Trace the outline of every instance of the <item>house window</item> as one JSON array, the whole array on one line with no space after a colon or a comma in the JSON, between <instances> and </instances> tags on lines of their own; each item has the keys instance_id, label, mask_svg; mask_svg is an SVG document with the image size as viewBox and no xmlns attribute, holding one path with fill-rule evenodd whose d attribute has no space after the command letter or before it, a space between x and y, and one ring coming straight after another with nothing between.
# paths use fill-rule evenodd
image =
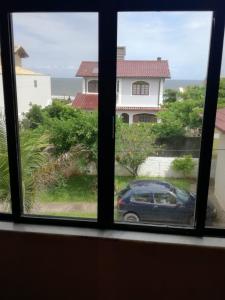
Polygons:
<instances>
[{"instance_id":1,"label":"house window","mask_svg":"<svg viewBox=\"0 0 225 300\"><path fill-rule=\"evenodd\" d=\"M225 235L225 230L212 223L205 225L211 161L212 155L214 120L216 116L216 110L223 43L224 27L224 15L218 1L208 2L190 0L185 2L173 1L167 5L161 0L154 4L150 1L141 1L134 4L128 1L120 0L113 8L113 12L109 10L108 3L102 3L100 12L97 3L81 2L72 5L68 2L64 5L53 3L47 6L47 11L73 10L91 12L86 15L85 22L76 22L72 24L90 24L90 15L96 19L95 34L90 34L94 26L90 26L81 40L86 42L83 51L79 51L79 56L84 52L84 61L88 55L87 48L95 42L95 48L89 60L91 62L99 56L99 94L97 99L92 94L87 103L91 106L97 100L98 112L89 115L91 119L86 119L86 113L76 108L70 115L68 106L60 112L61 103L57 103L55 109L46 108L44 112L54 116L54 125L55 135L51 138L51 143L59 141L65 129L69 132L58 146L45 148L45 139L39 144L36 139L42 131L38 131L31 127L43 122L43 115L39 113L22 125L29 126L29 131L24 133L20 130L17 113L21 116L21 110L24 104L19 97L21 93L16 93L16 70L12 68L13 54L11 47L13 39L12 30L16 23L16 14L9 18L12 11L27 11L24 7L6 2L0 18L1 54L3 85L6 98L5 107L8 147L11 194L7 199L13 214L0 214L0 220L15 220L19 222L59 225L69 225L113 229L196 235ZM158 124L132 124L128 126L116 118L116 79L125 76L133 80L136 86L132 87L132 95L149 95L149 84L137 78L156 78L161 71L166 81L170 76L165 61L172 57L175 64L182 64L172 67L175 79L178 73L181 79L188 70L193 78L206 78L206 85L202 87L203 93L197 93L197 98L191 100L193 89L186 96L183 107L183 112L191 112L190 118L184 118L176 109L177 101L172 109L161 113L159 127L153 133L149 131ZM175 133L186 138L197 132L200 126L201 143L191 164L195 169L187 175L188 170L176 169L176 180L169 178L174 169L164 169L166 164L159 165L156 135L160 132L164 139L170 139ZM140 194L151 195L155 189L159 194L159 203L163 198L162 194L168 191L176 194L176 204L169 207L171 213L179 211L185 212L184 207L189 209L194 208L194 214L189 216L189 224L169 223L168 211L162 211L164 205L155 206L148 202L131 203L132 193L138 190ZM31 188L34 183L40 197L46 192L52 193L51 188L39 189L44 180L57 183L51 200L60 202L60 210L53 207L51 212L42 209L42 214L37 214L35 210L39 206L31 207L23 193L28 197L32 196L25 187ZM56 66L62 59L70 57L67 51L81 50L76 31L76 47L72 50L68 47L65 32L60 36L58 27L53 42L48 44L50 58L56 57ZM48 158L54 153L57 162L62 163L66 175L62 181L61 167L51 163L50 159L45 160L46 165L37 171L38 181L31 183L33 179L33 158L36 165L43 161L30 153L30 149L39 151ZM122 46L127 39L129 33L129 59L120 60L121 69L116 63L116 40L120 41ZM151 102L145 102L149 97L130 97L137 98L138 103L127 105L132 114L137 114L139 107L153 107ZM76 176L83 172L83 183L64 180L72 175ZM152 22L156 24L156 16L166 29L156 28L159 32L152 33ZM57 168L57 176L42 176L41 171ZM144 42L149 42L145 47L141 46L140 35L140 28L145 28L145 33ZM51 65L41 50L40 61L40 65ZM25 154L22 145L25 145L33 132L33 139ZM156 218L156 224L146 216L146 208L152 209L152 218ZM41 37L40 28L46 28L37 24L31 28L38 31L33 36ZM46 5L38 2L35 7L39 11L46 11ZM76 159L81 157L91 162L87 164L76 164ZM168 55L165 59L152 58L153 53ZM76 198L70 206L64 205L66 199L71 199L75 194ZM193 19L203 19L201 26L193 26ZM80 143L68 153L68 147L79 139ZM55 44L57 37L64 50L59 52ZM187 148L180 158L189 163L191 157L186 157ZM129 63L132 56L134 61L142 61L138 67ZM89 212L77 213L80 207L88 208ZM71 24L71 17L66 14L59 20L68 20ZM44 32L40 50L46 40L46 32ZM68 77L75 73L65 67L64 72L69 72ZM173 161L172 150L166 160ZM17 21L26 20L26 12ZM42 197L41 208L43 209L46 198ZM72 163L68 165L65 160L72 157ZM190 66L191 62L196 64L198 60L198 68ZM170 31L165 24L166 20L172 27ZM72 116L76 117L75 123L68 120ZM84 125L89 128L88 134L84 133ZM151 85L151 94L158 88ZM130 65L124 74L124 64ZM132 211L124 213L130 204ZM156 12L144 15L153 8ZM68 209L61 215L62 206ZM168 40L173 42L173 47L168 46ZM51 13L51 18L57 17L57 13ZM191 49L186 45L199 45ZM127 224L126 220L140 224ZM34 111L38 112L40 108L37 104ZM30 168L24 167L26 163L31 163ZM148 180L145 179L146 163ZM63 122L60 127L56 119ZM144 69L145 76L139 76ZM130 96L129 85L126 94ZM50 134L52 128L46 126ZM160 180L163 171L166 175ZM47 22L42 13L42 20ZM15 36L20 32L15 29ZM97 91L96 84L92 91ZM193 110L188 106L194 104ZM158 216L162 218L159 225ZM169 37L174 33L173 40ZM183 34L182 29L189 34ZM155 68L149 68L153 63ZM78 135L73 133L78 129ZM87 192L90 197L87 202ZM29 101L35 102L28 96ZM92 161L98 162L93 166ZM96 177L97 170L101 171ZM53 74L57 76L57 69ZM155 101L153 97L148 101Z\"/></svg>"},{"instance_id":2,"label":"house window","mask_svg":"<svg viewBox=\"0 0 225 300\"><path fill-rule=\"evenodd\" d=\"M88 92L91 93L98 93L98 80L90 80L92 81L88 81Z\"/></svg>"},{"instance_id":3,"label":"house window","mask_svg":"<svg viewBox=\"0 0 225 300\"><path fill-rule=\"evenodd\" d=\"M37 80L34 80L34 87L37 88Z\"/></svg>"},{"instance_id":4,"label":"house window","mask_svg":"<svg viewBox=\"0 0 225 300\"><path fill-rule=\"evenodd\" d=\"M133 121L134 123L143 122L150 122L154 123L157 122L157 118L156 116L152 114L148 114L144 113L145 114L135 114L133 117Z\"/></svg>"},{"instance_id":5,"label":"house window","mask_svg":"<svg viewBox=\"0 0 225 300\"><path fill-rule=\"evenodd\" d=\"M123 122L125 123L129 123L129 115L126 113L122 113L121 116Z\"/></svg>"},{"instance_id":6,"label":"house window","mask_svg":"<svg viewBox=\"0 0 225 300\"><path fill-rule=\"evenodd\" d=\"M137 81L132 84L132 95L149 95L149 84L147 82L143 81Z\"/></svg>"}]
</instances>

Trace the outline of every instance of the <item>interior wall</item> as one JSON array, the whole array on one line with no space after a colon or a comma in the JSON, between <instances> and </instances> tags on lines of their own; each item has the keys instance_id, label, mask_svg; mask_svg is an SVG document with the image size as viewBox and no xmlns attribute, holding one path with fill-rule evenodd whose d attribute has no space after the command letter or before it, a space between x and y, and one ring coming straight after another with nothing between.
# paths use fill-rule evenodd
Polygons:
<instances>
[{"instance_id":1,"label":"interior wall","mask_svg":"<svg viewBox=\"0 0 225 300\"><path fill-rule=\"evenodd\" d=\"M167 245L94 238L62 236L28 233L0 232L0 300L17 299L96 299L100 300L137 299L193 300L210 299L225 299L225 250L199 247Z\"/></svg>"}]
</instances>

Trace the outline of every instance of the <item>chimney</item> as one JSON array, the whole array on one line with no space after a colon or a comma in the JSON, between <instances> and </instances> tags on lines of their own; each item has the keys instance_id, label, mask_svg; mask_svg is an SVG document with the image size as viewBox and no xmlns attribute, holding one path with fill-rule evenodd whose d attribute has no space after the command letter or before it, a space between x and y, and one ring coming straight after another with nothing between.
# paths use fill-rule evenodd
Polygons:
<instances>
[{"instance_id":1,"label":"chimney","mask_svg":"<svg viewBox=\"0 0 225 300\"><path fill-rule=\"evenodd\" d=\"M124 60L125 59L126 51L126 47L122 46L118 47L117 48L117 60Z\"/></svg>"},{"instance_id":2,"label":"chimney","mask_svg":"<svg viewBox=\"0 0 225 300\"><path fill-rule=\"evenodd\" d=\"M157 61L161 61L161 57L157 57Z\"/></svg>"}]
</instances>

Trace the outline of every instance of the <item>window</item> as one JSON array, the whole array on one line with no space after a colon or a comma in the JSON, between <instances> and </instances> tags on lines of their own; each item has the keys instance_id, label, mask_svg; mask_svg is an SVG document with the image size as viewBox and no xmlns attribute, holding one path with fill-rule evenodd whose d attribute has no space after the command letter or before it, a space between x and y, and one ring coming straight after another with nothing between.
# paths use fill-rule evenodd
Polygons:
<instances>
[{"instance_id":1,"label":"window","mask_svg":"<svg viewBox=\"0 0 225 300\"><path fill-rule=\"evenodd\" d=\"M154 232L169 232L194 235L225 235L224 226L216 222L205 225L207 213L207 201L210 173L210 164L220 150L215 143L213 148L213 133L221 63L224 29L224 9L218 1L213 2L193 1L165 3L161 0L156 3L144 1L134 3L120 0L111 12L107 4L95 2L57 3L36 3L32 13L22 4L5 3L1 14L0 25L2 74L5 98L5 114L8 139L9 172L11 176L11 191L10 200L13 218L20 222L62 225L70 225L103 228L127 229ZM139 224L126 223L113 217L117 214L117 199L120 191L138 181L146 181L146 176L153 185L162 185L157 194L164 194L163 190L173 187L185 203L192 201L194 209L194 220L184 226L176 224L171 227L164 217L164 213L160 213L162 226L133 217ZM83 183L78 180L69 183L66 176L79 176L79 172L74 172L74 166L65 166L66 175L57 177L57 187L51 193L55 195L47 201L40 186L47 177L40 176L39 169L28 168L24 166L32 158L28 148L26 161L22 145L29 141L31 132L37 138L44 128L50 132L54 126L56 133L47 147L44 141L30 144L30 148L47 156L56 155L59 162L64 164L71 154L63 150L68 142L81 142L70 151L76 151L75 160L82 157L79 166L85 174ZM69 105L58 101L56 110L49 112L49 116L56 114L58 121L63 119L61 129L57 120L51 120L51 126L44 126L40 110L52 105L50 88L48 91L49 96L40 103L36 103L36 99L40 99L43 74L52 77L74 78L74 74L78 72L81 61L94 63L92 71L86 78L85 91L90 80L90 93L100 92L84 101L81 91L76 92L80 98ZM170 97L171 79L191 79L196 84L189 90L188 85L182 86L174 104L174 96ZM35 86L34 78L27 86L20 78L26 73L38 80L38 89L33 89L34 95L29 94L26 101L20 101L23 94ZM30 207L28 191L32 184L36 184L37 196L42 204L35 207ZM132 124L135 115L157 115L159 122L155 124L148 124L146 116L140 117L142 121ZM129 114L130 124L123 124L121 118L116 118L116 112ZM178 102L183 104L183 112L188 112L188 118L184 118L175 109ZM69 131L57 149L52 146L65 130ZM119 104L116 108L117 79L121 80ZM163 104L163 94L167 88L166 106L169 110L160 110ZM180 147L173 137L178 134L185 142ZM76 112L76 123L64 118L67 113L71 116ZM68 198L73 206L73 213L66 211ZM120 57L116 63L116 47L120 47ZM46 210L46 202L55 208L51 212ZM55 167L51 160L46 161L50 164L49 173ZM142 61L138 67L129 61ZM61 105L66 105L63 114L59 112ZM60 26L66 21L73 27ZM99 87L96 81L91 83L93 77L99 79ZM81 200L72 198L78 192ZM74 131L79 126L79 133L74 137ZM12 41L20 48L12 49ZM154 133L149 131L148 125L154 127ZM38 173L39 177L34 183L32 180ZM30 101L34 107L30 115ZM24 136L23 128L30 128ZM79 125L77 121L78 114L82 121ZM47 181L56 180L49 175ZM154 64L150 74L149 64ZM94 159L96 164L86 164ZM88 112L91 119L84 119ZM81 208L88 208L84 215ZM58 13L61 9L70 13ZM171 65L168 71L165 61ZM83 131L84 126L88 127L88 132ZM90 64L84 71L89 72ZM76 107L70 115L71 107ZM37 124L43 125L37 130ZM198 140L194 148L194 139ZM27 31L27 24L32 24ZM179 82L176 91L181 87ZM174 212L172 204L170 212ZM15 50L17 56L13 59ZM14 69L11 62L15 62ZM46 48L49 52L47 58Z\"/></svg>"},{"instance_id":2,"label":"window","mask_svg":"<svg viewBox=\"0 0 225 300\"><path fill-rule=\"evenodd\" d=\"M132 196L132 201L139 202L150 203L154 203L153 196L152 194L148 193L137 193Z\"/></svg>"},{"instance_id":3,"label":"window","mask_svg":"<svg viewBox=\"0 0 225 300\"><path fill-rule=\"evenodd\" d=\"M155 192L154 197L156 203L162 205L160 204L169 205L175 205L176 203L176 199L175 195L174 195L167 193L156 193Z\"/></svg>"},{"instance_id":4,"label":"window","mask_svg":"<svg viewBox=\"0 0 225 300\"><path fill-rule=\"evenodd\" d=\"M98 93L98 81L96 80L90 80L92 81L88 81L88 92L91 93Z\"/></svg>"},{"instance_id":5,"label":"window","mask_svg":"<svg viewBox=\"0 0 225 300\"><path fill-rule=\"evenodd\" d=\"M199 159L202 130L202 117L205 105L205 88L204 79L206 75L208 61L212 16L211 12L119 12L117 36L118 46L124 54L123 59L117 60L117 80L122 77L122 84L121 101L123 105L123 109L127 108L130 112L130 124L120 124L117 118L115 148L115 186L120 182L120 176L124 176L124 184L133 182L129 176L133 176L145 186L149 186L150 191L156 194L158 204L174 204L175 200L169 193L178 189L187 191L188 199L187 204L194 215L196 208L196 197ZM144 214L139 215L139 223L152 224L156 221L168 225L169 219L167 214L162 215L150 212L146 210ZM190 81L186 80L185 85L178 94L179 86L184 84L183 80L178 81L176 88L172 85L176 82L173 78L202 78L202 80ZM201 36L201 42L204 48L193 47L191 52L186 43L195 45L199 41L195 36ZM120 207L118 211L124 211L121 219L115 221L120 222L126 221L126 213L129 213L129 208ZM202 27L194 28L190 25L193 20L203 20ZM179 217L173 223L179 225L182 212L173 207L175 216L175 209ZM190 218L185 225L194 227L194 219ZM140 27L145 29L144 35L138 35ZM198 69L195 69L194 64L195 60L202 61L198 65ZM153 33L154 24L161 24L161 28L156 28ZM129 95L128 88L132 83L132 95ZM173 41L173 46L168 47L168 41ZM168 96L163 102L165 90ZM125 49L119 45L130 45ZM130 76L140 78L140 80L135 80ZM158 53L163 53L163 57L159 57ZM179 196L183 199L182 195L180 191ZM142 79L148 77L148 81ZM142 95L149 95L143 98ZM189 65L193 64L193 69ZM129 55L129 59L125 57Z\"/></svg>"},{"instance_id":6,"label":"window","mask_svg":"<svg viewBox=\"0 0 225 300\"><path fill-rule=\"evenodd\" d=\"M147 82L143 81L137 81L132 84L132 95L149 95L149 84Z\"/></svg>"},{"instance_id":7,"label":"window","mask_svg":"<svg viewBox=\"0 0 225 300\"><path fill-rule=\"evenodd\" d=\"M92 13L13 13L14 42L15 52L19 46L22 64L20 68L15 66L17 89L18 112L20 113L20 141L23 194L23 210L25 214L83 218L90 219L96 219L97 215L97 147L98 119L97 106L93 108L93 112L89 111L89 102L93 100L78 93L71 106L67 100L52 99L51 88L51 77L58 77L62 79L58 84L58 89L65 89L65 75L75 86L77 82L73 79L76 68L80 68L82 75L86 66L91 67L90 61L96 59L98 55L98 14ZM98 80L89 80L87 89L90 93L98 91ZM24 34L35 43L35 47L26 48L21 43ZM38 90L29 88L29 79L35 77L39 79L33 80L35 89L38 81ZM26 28L29 21L33 24L31 32L27 32ZM51 33L46 32L46 27L52 27ZM83 96L83 106L79 106L81 102L80 96ZM68 37L73 35L73 44ZM86 41L91 41L91 48ZM71 47L64 47L68 42ZM68 98L70 90L66 89ZM58 64L61 60L64 64ZM31 104L26 101L30 99ZM79 52L77 47L79 43Z\"/></svg>"},{"instance_id":8,"label":"window","mask_svg":"<svg viewBox=\"0 0 225 300\"><path fill-rule=\"evenodd\" d=\"M125 123L129 123L129 115L126 113L122 113L121 116L123 122Z\"/></svg>"},{"instance_id":9,"label":"window","mask_svg":"<svg viewBox=\"0 0 225 300\"><path fill-rule=\"evenodd\" d=\"M225 187L224 183L225 163L225 93L224 95L225 87L225 42L223 45L223 49L222 64L221 68L219 90L217 107L214 133L214 137L212 149L212 155L210 177L207 206L206 223L207 226L217 228L225 228Z\"/></svg>"},{"instance_id":10,"label":"window","mask_svg":"<svg viewBox=\"0 0 225 300\"><path fill-rule=\"evenodd\" d=\"M135 114L133 117L133 121L134 123L143 122L153 122L151 123L157 122L157 117L155 115L149 114Z\"/></svg>"}]
</instances>

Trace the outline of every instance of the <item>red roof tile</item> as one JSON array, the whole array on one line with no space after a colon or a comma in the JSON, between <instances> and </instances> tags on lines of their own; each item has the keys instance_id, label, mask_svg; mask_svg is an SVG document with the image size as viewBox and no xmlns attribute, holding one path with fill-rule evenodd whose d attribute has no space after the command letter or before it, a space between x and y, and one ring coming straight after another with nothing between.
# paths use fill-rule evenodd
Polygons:
<instances>
[{"instance_id":1,"label":"red roof tile","mask_svg":"<svg viewBox=\"0 0 225 300\"><path fill-rule=\"evenodd\" d=\"M122 61L117 61L117 76L120 77L153 77L168 78L170 77L170 73L169 69L168 62L167 60L148 60L144 61L124 60ZM82 62L76 74L77 77L97 77L98 75L98 63L96 62L89 62L85 61L83 62Z\"/></svg>"},{"instance_id":2,"label":"red roof tile","mask_svg":"<svg viewBox=\"0 0 225 300\"><path fill-rule=\"evenodd\" d=\"M96 110L98 107L98 94L87 94L77 93L77 94L73 102L72 101L72 106L78 108L88 110ZM116 108L117 111L158 111L161 109L157 107L131 107L121 106Z\"/></svg>"},{"instance_id":3,"label":"red roof tile","mask_svg":"<svg viewBox=\"0 0 225 300\"><path fill-rule=\"evenodd\" d=\"M93 110L97 109L98 105L98 95L96 94L87 94L77 93L77 94L73 102L72 101L72 106L75 106L73 107L89 110Z\"/></svg>"},{"instance_id":4,"label":"red roof tile","mask_svg":"<svg viewBox=\"0 0 225 300\"><path fill-rule=\"evenodd\" d=\"M224 133L225 133L225 108L221 108L223 109L219 109L217 110L216 119L216 125L215 123L216 128L220 130Z\"/></svg>"}]
</instances>

